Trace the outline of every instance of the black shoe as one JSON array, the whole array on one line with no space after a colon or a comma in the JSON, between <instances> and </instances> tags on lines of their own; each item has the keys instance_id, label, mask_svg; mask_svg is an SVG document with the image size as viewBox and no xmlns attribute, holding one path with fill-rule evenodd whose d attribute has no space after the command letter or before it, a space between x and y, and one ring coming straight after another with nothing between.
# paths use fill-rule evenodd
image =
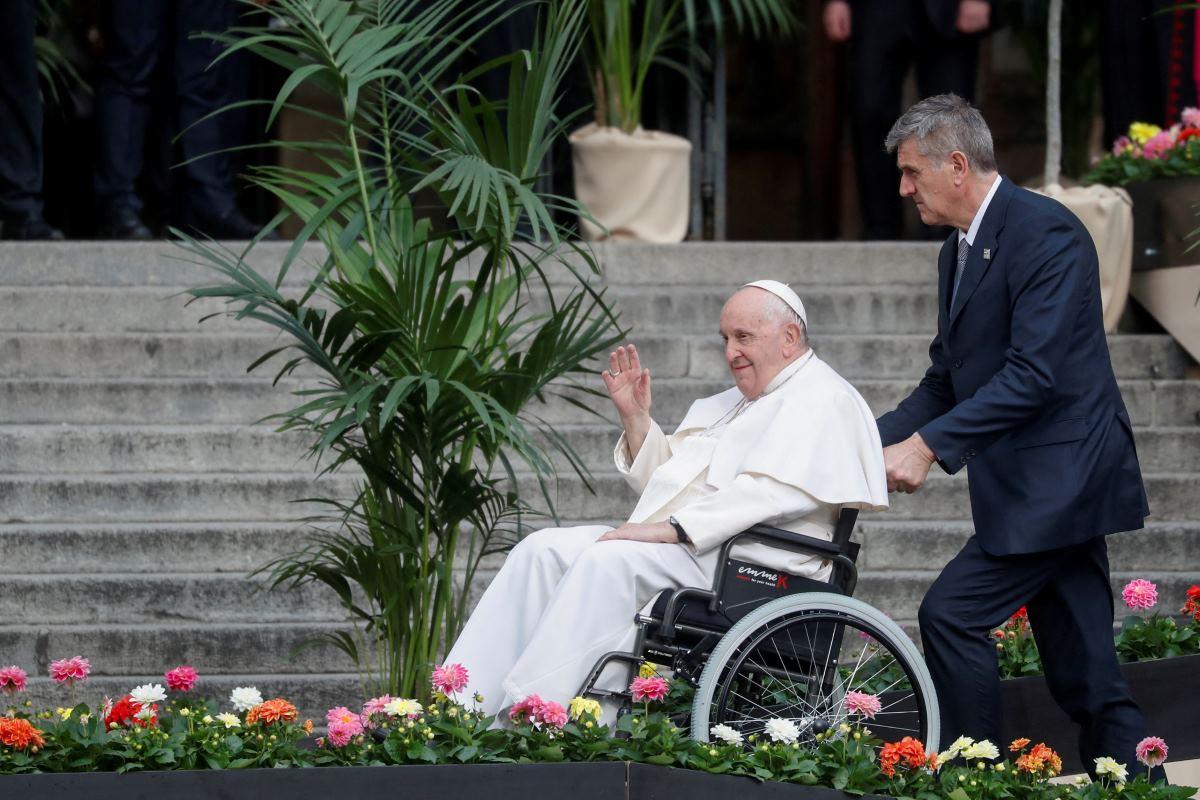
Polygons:
<instances>
[{"instance_id":1,"label":"black shoe","mask_svg":"<svg viewBox=\"0 0 1200 800\"><path fill-rule=\"evenodd\" d=\"M103 210L97 230L98 237L104 239L136 241L144 241L154 239L154 234L141 220L136 210L128 206L113 206Z\"/></svg>"},{"instance_id":2,"label":"black shoe","mask_svg":"<svg viewBox=\"0 0 1200 800\"><path fill-rule=\"evenodd\" d=\"M257 236L262 230L263 226L253 222L236 210L216 219L202 220L197 226L203 233L215 239L236 240L250 240ZM274 229L262 239L268 241L277 241L281 236Z\"/></svg>"},{"instance_id":3,"label":"black shoe","mask_svg":"<svg viewBox=\"0 0 1200 800\"><path fill-rule=\"evenodd\" d=\"M0 220L0 239L7 240L26 240L61 241L65 238L62 232L50 225L40 216Z\"/></svg>"}]
</instances>

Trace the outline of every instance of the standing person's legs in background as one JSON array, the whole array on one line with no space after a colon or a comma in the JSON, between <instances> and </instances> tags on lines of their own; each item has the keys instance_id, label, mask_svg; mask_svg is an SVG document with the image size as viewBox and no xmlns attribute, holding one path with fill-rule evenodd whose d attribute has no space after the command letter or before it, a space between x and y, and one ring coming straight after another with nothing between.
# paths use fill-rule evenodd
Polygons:
<instances>
[{"instance_id":1,"label":"standing person's legs in background","mask_svg":"<svg viewBox=\"0 0 1200 800\"><path fill-rule=\"evenodd\" d=\"M47 224L43 217L43 113L34 48L36 17L36 0L0 0L3 23L0 27L0 161L0 239L63 239L62 234Z\"/></svg>"},{"instance_id":2,"label":"standing person's legs in background","mask_svg":"<svg viewBox=\"0 0 1200 800\"><path fill-rule=\"evenodd\" d=\"M233 99L229 61L213 64L223 46L207 37L196 36L201 32L223 32L236 24L238 5L234 0L193 0L177 7L174 23L174 58L173 73L178 106L177 124L182 150L181 159L189 222L195 224L206 234L219 238L246 239L258 234L259 227L245 218L237 208L235 178L231 155L221 151L241 143L228 136L229 126L220 115L200 122L208 115L230 104Z\"/></svg>"},{"instance_id":3,"label":"standing person's legs in background","mask_svg":"<svg viewBox=\"0 0 1200 800\"><path fill-rule=\"evenodd\" d=\"M141 202L134 186L142 170L145 135L150 116L153 76L162 56L171 4L163 0L109 0L102 4L101 29L104 45L104 54L96 87L96 107L99 147L96 166L95 189L100 219L98 231L102 237L124 239L150 239L153 235L140 219Z\"/></svg>"},{"instance_id":4,"label":"standing person's legs in background","mask_svg":"<svg viewBox=\"0 0 1200 800\"><path fill-rule=\"evenodd\" d=\"M902 238L902 210L895 159L883 150L884 139L900 112L901 94L904 78L912 62L912 27L909 3L892 0L864 0L853 5L850 78L853 149L864 240L894 240Z\"/></svg>"}]
</instances>

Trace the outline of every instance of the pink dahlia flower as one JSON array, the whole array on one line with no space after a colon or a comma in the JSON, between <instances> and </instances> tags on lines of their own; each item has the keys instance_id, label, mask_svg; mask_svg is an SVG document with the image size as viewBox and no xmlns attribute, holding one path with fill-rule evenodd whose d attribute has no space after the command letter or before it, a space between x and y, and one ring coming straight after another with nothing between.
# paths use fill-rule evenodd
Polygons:
<instances>
[{"instance_id":1,"label":"pink dahlia flower","mask_svg":"<svg viewBox=\"0 0 1200 800\"><path fill-rule=\"evenodd\" d=\"M15 665L0 668L0 690L7 694L15 694L22 691L26 688L27 674L24 670Z\"/></svg>"},{"instance_id":2,"label":"pink dahlia flower","mask_svg":"<svg viewBox=\"0 0 1200 800\"><path fill-rule=\"evenodd\" d=\"M334 721L329 723L327 740L328 744L337 747L343 747L350 743L351 739L362 732L361 724L354 725L338 721Z\"/></svg>"},{"instance_id":3,"label":"pink dahlia flower","mask_svg":"<svg viewBox=\"0 0 1200 800\"><path fill-rule=\"evenodd\" d=\"M1147 580L1141 579L1136 579L1129 582L1122 590L1122 596L1125 603L1130 609L1139 610L1150 610L1157 602L1157 588L1155 584Z\"/></svg>"},{"instance_id":4,"label":"pink dahlia flower","mask_svg":"<svg viewBox=\"0 0 1200 800\"><path fill-rule=\"evenodd\" d=\"M670 690L669 682L664 678L655 676L644 678L640 677L633 680L629 687L634 701L639 702L660 701L667 696Z\"/></svg>"},{"instance_id":5,"label":"pink dahlia flower","mask_svg":"<svg viewBox=\"0 0 1200 800\"><path fill-rule=\"evenodd\" d=\"M1146 141L1143 147L1143 154L1146 159L1160 159L1165 158L1167 153L1175 144L1175 136L1168 130L1166 131L1161 131Z\"/></svg>"},{"instance_id":6,"label":"pink dahlia flower","mask_svg":"<svg viewBox=\"0 0 1200 800\"><path fill-rule=\"evenodd\" d=\"M376 726L371 717L376 714L386 715L386 706L394 699L389 695L386 694L379 697L369 699L364 703L361 718L362 723L364 727L369 729Z\"/></svg>"},{"instance_id":7,"label":"pink dahlia flower","mask_svg":"<svg viewBox=\"0 0 1200 800\"><path fill-rule=\"evenodd\" d=\"M431 677L432 688L444 695L449 696L460 691L467 685L469 677L468 670L461 664L447 664L434 668Z\"/></svg>"},{"instance_id":8,"label":"pink dahlia flower","mask_svg":"<svg viewBox=\"0 0 1200 800\"><path fill-rule=\"evenodd\" d=\"M844 706L848 713L862 716L868 719L873 719L882 709L882 703L877 695L855 691L851 691L846 694L844 701Z\"/></svg>"},{"instance_id":9,"label":"pink dahlia flower","mask_svg":"<svg viewBox=\"0 0 1200 800\"><path fill-rule=\"evenodd\" d=\"M569 718L567 709L558 703L551 701L546 701L542 705L537 715L537 721L558 729L564 728Z\"/></svg>"},{"instance_id":10,"label":"pink dahlia flower","mask_svg":"<svg viewBox=\"0 0 1200 800\"><path fill-rule=\"evenodd\" d=\"M192 666L179 666L163 674L168 688L174 691L188 692L195 686L198 680L198 673Z\"/></svg>"},{"instance_id":11,"label":"pink dahlia flower","mask_svg":"<svg viewBox=\"0 0 1200 800\"><path fill-rule=\"evenodd\" d=\"M1131 142L1128 136L1122 135L1117 138L1114 142L1111 151L1114 156L1118 156L1124 153L1129 149Z\"/></svg>"},{"instance_id":12,"label":"pink dahlia flower","mask_svg":"<svg viewBox=\"0 0 1200 800\"><path fill-rule=\"evenodd\" d=\"M531 694L511 705L509 712L509 720L516 722L529 722L533 724L537 724L543 708L547 704L536 694Z\"/></svg>"},{"instance_id":13,"label":"pink dahlia flower","mask_svg":"<svg viewBox=\"0 0 1200 800\"><path fill-rule=\"evenodd\" d=\"M326 715L326 719L328 724L331 735L335 724L343 726L348 730L352 731L351 735L356 735L362 732L363 728L362 720L359 714L352 711L345 707L336 707L329 710Z\"/></svg>"},{"instance_id":14,"label":"pink dahlia flower","mask_svg":"<svg viewBox=\"0 0 1200 800\"><path fill-rule=\"evenodd\" d=\"M1191 127L1200 127L1200 109L1193 107L1188 107L1183 109L1181 116L1181 120L1184 126Z\"/></svg>"},{"instance_id":15,"label":"pink dahlia flower","mask_svg":"<svg viewBox=\"0 0 1200 800\"><path fill-rule=\"evenodd\" d=\"M90 673L91 664L88 660L80 656L76 656L69 659L64 659L50 662L49 673L53 680L61 684L65 683L69 685L84 681Z\"/></svg>"},{"instance_id":16,"label":"pink dahlia flower","mask_svg":"<svg viewBox=\"0 0 1200 800\"><path fill-rule=\"evenodd\" d=\"M1162 738L1155 736L1148 736L1140 741L1135 748L1136 757L1142 763L1151 768L1157 767L1167 760L1168 752L1168 746Z\"/></svg>"}]
</instances>

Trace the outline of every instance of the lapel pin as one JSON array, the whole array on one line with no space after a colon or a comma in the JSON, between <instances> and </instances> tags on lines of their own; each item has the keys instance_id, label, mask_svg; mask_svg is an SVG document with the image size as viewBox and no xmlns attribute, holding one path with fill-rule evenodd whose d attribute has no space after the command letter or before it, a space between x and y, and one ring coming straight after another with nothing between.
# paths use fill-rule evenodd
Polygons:
<instances>
[{"instance_id":1,"label":"lapel pin","mask_svg":"<svg viewBox=\"0 0 1200 800\"><path fill-rule=\"evenodd\" d=\"M984 248L983 252L983 256L984 260L991 260L991 248Z\"/></svg>"}]
</instances>

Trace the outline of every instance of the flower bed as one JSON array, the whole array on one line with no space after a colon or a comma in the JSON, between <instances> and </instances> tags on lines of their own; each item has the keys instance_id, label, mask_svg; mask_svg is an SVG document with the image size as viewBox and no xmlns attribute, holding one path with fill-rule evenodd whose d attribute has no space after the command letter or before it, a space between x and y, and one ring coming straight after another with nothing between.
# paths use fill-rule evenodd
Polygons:
<instances>
[{"instance_id":1,"label":"flower bed","mask_svg":"<svg viewBox=\"0 0 1200 800\"><path fill-rule=\"evenodd\" d=\"M1096 760L1097 782L1064 787L1047 781L1062 771L1062 758L1044 743L1017 739L1004 752L991 742L959 739L941 753L928 752L912 738L886 743L869 729L875 706L867 694L848 699L845 720L804 746L793 720L771 719L757 738L721 724L712 727L712 742L696 742L672 721L669 706L672 684L659 676L643 675L630 687L638 706L611 729L601 722L598 703L579 697L564 705L532 695L512 707L505 728L475 709L481 698L459 699L469 676L459 664L435 669L431 701L378 696L357 710L338 706L327 713L328 732L311 750L300 745L314 730L286 699L264 699L254 686L233 690L226 709L193 693L199 682L194 670L179 668L166 673L168 689L149 683L93 712L85 703L34 714L27 706L0 717L0 773L17 773L3 780L22 798L84 790L89 797L190 796L312 795L383 789L425 781L445 791L486 791L495 797L526 796L556 782L577 798L669 795L712 775L752 777L777 788L755 790L768 797L788 783L818 789L813 798L842 793L933 799L972 800L1007 797L1092 800L1119 791L1126 797L1183 800L1192 789L1151 784L1140 776L1129 781L1124 768L1110 757ZM76 656L69 671L51 669L69 693L86 680L91 665ZM1138 747L1137 759L1151 767L1168 756L1165 742L1149 738ZM0 672L0 688L15 696L24 688L25 674L14 665ZM293 774L251 769L252 767L350 767ZM714 796L731 790L698 785L693 797ZM405 766L403 774L356 767ZM642 765L688 768L681 771L646 770ZM536 763L530 771L497 766ZM60 773L143 773L129 776Z\"/></svg>"}]
</instances>

